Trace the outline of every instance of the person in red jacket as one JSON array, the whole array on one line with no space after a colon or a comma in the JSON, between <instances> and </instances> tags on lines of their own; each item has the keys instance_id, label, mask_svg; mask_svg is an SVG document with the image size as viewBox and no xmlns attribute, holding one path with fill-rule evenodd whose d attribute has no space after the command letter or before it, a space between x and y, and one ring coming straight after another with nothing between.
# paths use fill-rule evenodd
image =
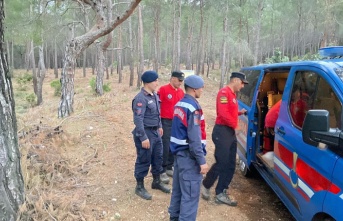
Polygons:
<instances>
[{"instance_id":1,"label":"person in red jacket","mask_svg":"<svg viewBox=\"0 0 343 221\"><path fill-rule=\"evenodd\" d=\"M238 116L247 112L244 108L239 111L238 108L238 103L235 93L240 91L248 82L244 73L238 72L233 72L230 78L230 82L218 92L216 102L216 109L217 115L212 134L212 140L215 145L215 152L214 154L216 162L212 166L203 181L202 196L205 200L209 200L210 196L210 189L218 178L218 182L215 190L216 192L216 197L215 202L219 204L226 204L230 206L236 206L237 202L229 197L227 193L227 190L234 174L236 164L237 142L235 131L238 125Z\"/></svg>"},{"instance_id":2,"label":"person in red jacket","mask_svg":"<svg viewBox=\"0 0 343 221\"><path fill-rule=\"evenodd\" d=\"M274 129L276 122L278 118L282 100L279 100L268 112L265 119L264 141L263 152L264 153L271 151L273 151L274 143L274 135L275 137Z\"/></svg>"},{"instance_id":3,"label":"person in red jacket","mask_svg":"<svg viewBox=\"0 0 343 221\"><path fill-rule=\"evenodd\" d=\"M180 87L184 79L185 75L182 71L173 71L171 75L170 81L168 84L161 86L157 93L159 96L161 102L160 106L161 110L161 118L163 130L164 132L162 137L163 147L163 164L162 162L163 171L161 175L161 181L167 184L169 183L169 177L167 176L173 177L173 165L174 159L173 155L170 151L170 140L172 124L173 114L175 104L179 101L184 97L184 91Z\"/></svg>"}]
</instances>

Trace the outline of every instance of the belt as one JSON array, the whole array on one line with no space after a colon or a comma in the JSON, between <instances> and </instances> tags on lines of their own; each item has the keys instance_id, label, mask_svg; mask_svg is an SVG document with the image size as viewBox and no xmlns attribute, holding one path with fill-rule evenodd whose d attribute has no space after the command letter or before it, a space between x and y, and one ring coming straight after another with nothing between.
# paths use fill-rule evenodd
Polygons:
<instances>
[{"instance_id":1,"label":"belt","mask_svg":"<svg viewBox=\"0 0 343 221\"><path fill-rule=\"evenodd\" d=\"M152 126L154 127L143 127L146 129L152 130L156 130L160 127L156 126Z\"/></svg>"}]
</instances>

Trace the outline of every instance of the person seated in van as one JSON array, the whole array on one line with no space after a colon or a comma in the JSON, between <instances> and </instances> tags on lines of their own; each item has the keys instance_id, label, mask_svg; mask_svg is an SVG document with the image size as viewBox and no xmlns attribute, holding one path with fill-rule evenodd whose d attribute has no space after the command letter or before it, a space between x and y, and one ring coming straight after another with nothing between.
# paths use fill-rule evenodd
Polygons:
<instances>
[{"instance_id":1,"label":"person seated in van","mask_svg":"<svg viewBox=\"0 0 343 221\"><path fill-rule=\"evenodd\" d=\"M290 106L290 111L293 121L297 126L302 127L308 108L308 106L306 101L306 97L307 96L303 95L302 89L301 87L297 87L295 86L293 90Z\"/></svg>"},{"instance_id":2,"label":"person seated in van","mask_svg":"<svg viewBox=\"0 0 343 221\"><path fill-rule=\"evenodd\" d=\"M278 118L280 109L281 103L282 100L279 100L275 105L271 107L266 116L265 121L264 135L263 139L264 141L263 150L263 154L264 154L270 151L273 151L274 143L274 138L275 134L274 129L276 122Z\"/></svg>"}]
</instances>

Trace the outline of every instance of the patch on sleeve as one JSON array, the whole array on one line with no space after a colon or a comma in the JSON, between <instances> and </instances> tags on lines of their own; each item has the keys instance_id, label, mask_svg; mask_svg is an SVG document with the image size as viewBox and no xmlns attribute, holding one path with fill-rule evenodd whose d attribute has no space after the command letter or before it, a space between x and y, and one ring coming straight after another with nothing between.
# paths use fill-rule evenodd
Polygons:
<instances>
[{"instance_id":1,"label":"patch on sleeve","mask_svg":"<svg viewBox=\"0 0 343 221\"><path fill-rule=\"evenodd\" d=\"M228 103L228 100L226 96L221 96L220 99L220 103L224 104Z\"/></svg>"},{"instance_id":2,"label":"patch on sleeve","mask_svg":"<svg viewBox=\"0 0 343 221\"><path fill-rule=\"evenodd\" d=\"M142 105L142 103L138 102L136 105L139 107L143 106Z\"/></svg>"},{"instance_id":3,"label":"patch on sleeve","mask_svg":"<svg viewBox=\"0 0 343 221\"><path fill-rule=\"evenodd\" d=\"M140 115L142 111L142 109L141 108L137 108L135 112L137 114L135 115Z\"/></svg>"},{"instance_id":4,"label":"patch on sleeve","mask_svg":"<svg viewBox=\"0 0 343 221\"><path fill-rule=\"evenodd\" d=\"M195 111L194 114L194 125L198 125L197 126L201 124L201 120L199 115L199 111Z\"/></svg>"}]
</instances>

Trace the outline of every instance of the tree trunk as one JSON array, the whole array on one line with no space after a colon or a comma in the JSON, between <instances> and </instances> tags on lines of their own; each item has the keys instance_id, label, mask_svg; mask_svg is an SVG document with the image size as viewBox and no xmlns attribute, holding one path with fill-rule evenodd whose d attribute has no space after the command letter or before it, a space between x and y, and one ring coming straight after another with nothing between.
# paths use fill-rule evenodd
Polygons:
<instances>
[{"instance_id":1,"label":"tree trunk","mask_svg":"<svg viewBox=\"0 0 343 221\"><path fill-rule=\"evenodd\" d=\"M204 51L203 42L204 41L203 36L203 30L204 20L203 9L204 5L203 0L200 0L200 28L198 41L197 56L197 62L196 75L198 75L201 73L203 73L202 69L202 65L204 61L203 55Z\"/></svg>"},{"instance_id":2,"label":"tree trunk","mask_svg":"<svg viewBox=\"0 0 343 221\"><path fill-rule=\"evenodd\" d=\"M117 68L119 77L118 82L121 83L122 83L122 77L123 79L122 72L122 31L121 27L119 27L118 32L118 37L117 48L118 46L117 55Z\"/></svg>"},{"instance_id":3,"label":"tree trunk","mask_svg":"<svg viewBox=\"0 0 343 221\"><path fill-rule=\"evenodd\" d=\"M83 77L86 77L86 68L87 54L86 49L83 53Z\"/></svg>"},{"instance_id":4,"label":"tree trunk","mask_svg":"<svg viewBox=\"0 0 343 221\"><path fill-rule=\"evenodd\" d=\"M58 60L57 45L56 40L55 38L54 45L54 72L55 78L58 78Z\"/></svg>"},{"instance_id":5,"label":"tree trunk","mask_svg":"<svg viewBox=\"0 0 343 221\"><path fill-rule=\"evenodd\" d=\"M132 20L130 16L128 23L129 23L129 45L130 43L129 59L130 73L129 86L133 86L134 76L134 60L133 45L133 41L132 24Z\"/></svg>"},{"instance_id":6,"label":"tree trunk","mask_svg":"<svg viewBox=\"0 0 343 221\"><path fill-rule=\"evenodd\" d=\"M161 5L160 1L157 1L157 4L156 9L154 15L154 54L153 64L153 68L157 73L159 68L160 62L160 23L160 19Z\"/></svg>"},{"instance_id":7,"label":"tree trunk","mask_svg":"<svg viewBox=\"0 0 343 221\"><path fill-rule=\"evenodd\" d=\"M101 43L99 42L98 42L94 45L96 46L97 58L98 58L96 63L97 68L96 81L96 86L95 91L97 95L102 96L103 94L103 80L105 64L105 59L104 52L102 49Z\"/></svg>"},{"instance_id":8,"label":"tree trunk","mask_svg":"<svg viewBox=\"0 0 343 221\"><path fill-rule=\"evenodd\" d=\"M192 68L192 50L193 32L194 16L194 12L193 10L192 15L189 19L188 17L188 31L187 42L186 59L186 68L187 70L191 70Z\"/></svg>"},{"instance_id":9,"label":"tree trunk","mask_svg":"<svg viewBox=\"0 0 343 221\"><path fill-rule=\"evenodd\" d=\"M221 89L224 85L225 78L226 72L226 47L227 41L226 43L227 38L228 26L227 22L228 6L226 6L225 15L224 13L223 28L223 37L222 50L221 67L221 75L219 89Z\"/></svg>"},{"instance_id":10,"label":"tree trunk","mask_svg":"<svg viewBox=\"0 0 343 221\"><path fill-rule=\"evenodd\" d=\"M36 92L37 100L37 105L38 105L42 104L43 100L42 93L42 87L43 83L46 73L46 69L44 61L43 45L39 47L39 59L37 75L37 94Z\"/></svg>"},{"instance_id":11,"label":"tree trunk","mask_svg":"<svg viewBox=\"0 0 343 221\"><path fill-rule=\"evenodd\" d=\"M13 91L11 79L9 74L9 70L4 47L4 29L3 25L4 15L4 0L0 0L0 61L1 65L0 70L0 116L0 220L13 221L17 220L17 212L20 206L24 201L24 185L20 163L20 154L18 146L17 128L17 124Z\"/></svg>"},{"instance_id":12,"label":"tree trunk","mask_svg":"<svg viewBox=\"0 0 343 221\"><path fill-rule=\"evenodd\" d=\"M181 47L180 49L181 41L181 0L178 0L177 2L176 15L175 36L175 58L173 70L180 70L180 61Z\"/></svg>"},{"instance_id":13,"label":"tree trunk","mask_svg":"<svg viewBox=\"0 0 343 221\"><path fill-rule=\"evenodd\" d=\"M264 5L264 0L260 0L258 1L257 12L256 30L255 28L256 32L255 38L256 37L255 43L254 58L253 65L257 65L259 51L260 43L260 36L262 21L262 17Z\"/></svg>"},{"instance_id":14,"label":"tree trunk","mask_svg":"<svg viewBox=\"0 0 343 221\"><path fill-rule=\"evenodd\" d=\"M34 49L33 40L31 40L31 50L30 55L32 67L33 84L34 92L37 96L37 73L35 61L35 56Z\"/></svg>"},{"instance_id":15,"label":"tree trunk","mask_svg":"<svg viewBox=\"0 0 343 221\"><path fill-rule=\"evenodd\" d=\"M83 35L74 38L67 42L63 63L61 79L62 88L61 91L61 100L59 104L58 112L58 116L61 117L69 116L73 112L74 92L74 82L75 68L76 60L83 51L87 48L96 40L103 36L108 34L124 21L132 14L134 10L139 4L141 0L133 0L129 7L122 16L118 16L114 21L111 21L111 24L105 26L104 23L107 19L104 10L106 7L101 0L94 0L92 1L83 1L82 4L89 4L94 12L96 12L97 16L97 23L93 27L93 28Z\"/></svg>"},{"instance_id":16,"label":"tree trunk","mask_svg":"<svg viewBox=\"0 0 343 221\"><path fill-rule=\"evenodd\" d=\"M139 5L138 10L138 23L139 21L138 30L138 41L139 59L139 68L137 74L137 88L140 88L141 84L141 76L144 70L144 58L143 41L143 24L142 17L141 8Z\"/></svg>"}]
</instances>

